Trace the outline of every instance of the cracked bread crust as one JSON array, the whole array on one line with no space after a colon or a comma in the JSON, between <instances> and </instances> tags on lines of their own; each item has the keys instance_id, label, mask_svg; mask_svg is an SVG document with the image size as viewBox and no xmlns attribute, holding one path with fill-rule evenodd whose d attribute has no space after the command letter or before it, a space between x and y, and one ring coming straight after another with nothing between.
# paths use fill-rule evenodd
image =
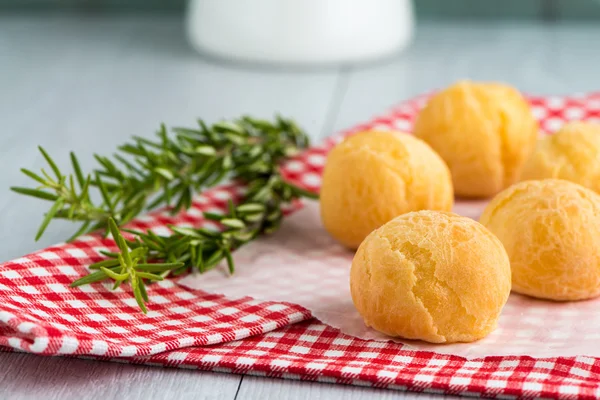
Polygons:
<instances>
[{"instance_id":1,"label":"cracked bread crust","mask_svg":"<svg viewBox=\"0 0 600 400\"><path fill-rule=\"evenodd\" d=\"M511 284L510 265L502 244L485 227L473 220L448 212L420 211L405 214L394 219L370 234L360 246L352 263L350 286L354 304L367 325L388 335L437 343L470 342L483 338L495 329L499 315L509 296Z\"/></svg>"},{"instance_id":2,"label":"cracked bread crust","mask_svg":"<svg viewBox=\"0 0 600 400\"><path fill-rule=\"evenodd\" d=\"M562 179L574 182L600 193L600 124L581 122L570 122L556 132L539 140L534 152L526 164L522 176L522 180L534 180L553 178Z\"/></svg>"},{"instance_id":3,"label":"cracked bread crust","mask_svg":"<svg viewBox=\"0 0 600 400\"><path fill-rule=\"evenodd\" d=\"M503 244L511 260L513 291L540 298L562 301L587 299L600 295L600 196L593 191L577 184L565 180L555 179L524 181L509 188L497 195L486 208L480 219L481 223L497 236Z\"/></svg>"},{"instance_id":4,"label":"cracked bread crust","mask_svg":"<svg viewBox=\"0 0 600 400\"><path fill-rule=\"evenodd\" d=\"M414 134L428 143L445 160L451 171L456 195L467 197L490 197L518 180L524 164L534 148L538 133L538 125L527 102L519 92L510 86L494 83L461 81L434 95L419 114L415 123Z\"/></svg>"},{"instance_id":5,"label":"cracked bread crust","mask_svg":"<svg viewBox=\"0 0 600 400\"><path fill-rule=\"evenodd\" d=\"M450 173L444 162L426 143L407 134L397 132L367 131L354 135L338 145L330 152L325 168L320 196L321 216L325 228L334 238L347 247L356 249L368 234L393 218L407 212L425 209L450 211L454 201Z\"/></svg>"}]
</instances>

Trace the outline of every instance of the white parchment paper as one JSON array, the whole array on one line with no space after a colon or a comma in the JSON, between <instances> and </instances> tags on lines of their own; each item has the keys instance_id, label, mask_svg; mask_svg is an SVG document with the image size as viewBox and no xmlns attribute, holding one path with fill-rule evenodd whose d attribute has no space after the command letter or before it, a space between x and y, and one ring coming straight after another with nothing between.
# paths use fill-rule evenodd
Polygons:
<instances>
[{"instance_id":1,"label":"white parchment paper","mask_svg":"<svg viewBox=\"0 0 600 400\"><path fill-rule=\"evenodd\" d=\"M286 219L277 234L258 240L234 253L236 272L233 276L227 276L224 269L217 269L203 275L190 275L179 283L192 288L234 297L251 296L257 299L288 302L301 305L310 310L316 318L329 325L340 329L343 333L360 338L381 341L394 340L416 350L425 350L473 358L489 356L524 355L535 357L548 357L584 355L600 357L600 300L565 303L559 303L537 300L512 293L500 319L498 329L482 340L467 344L438 345L415 341L392 339L364 325L362 318L354 308L349 291L349 271L353 254L336 243L325 231L321 225L317 203L307 203L305 207ZM458 201L454 212L477 219L485 206L485 202L472 202Z\"/></svg>"}]
</instances>

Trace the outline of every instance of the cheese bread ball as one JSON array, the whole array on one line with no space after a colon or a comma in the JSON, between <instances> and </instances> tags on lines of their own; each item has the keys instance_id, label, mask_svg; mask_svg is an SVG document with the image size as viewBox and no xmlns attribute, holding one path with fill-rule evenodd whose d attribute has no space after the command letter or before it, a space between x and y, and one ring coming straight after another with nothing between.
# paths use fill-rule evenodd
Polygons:
<instances>
[{"instance_id":1,"label":"cheese bread ball","mask_svg":"<svg viewBox=\"0 0 600 400\"><path fill-rule=\"evenodd\" d=\"M407 134L396 132L366 131L352 136L336 146L328 155L323 175L320 195L321 215L324 226L329 233L342 244L352 249L356 249L365 237L372 231L400 214L421 209L450 210L453 204L453 193L450 173L444 162L426 143Z\"/></svg>"},{"instance_id":2,"label":"cheese bread ball","mask_svg":"<svg viewBox=\"0 0 600 400\"><path fill-rule=\"evenodd\" d=\"M540 298L565 301L591 298L600 294L600 196L587 188L565 180L549 179L543 180L521 182L507 189L496 196L482 214L480 222L498 237L503 244L511 260L513 291Z\"/></svg>"},{"instance_id":3,"label":"cheese bread ball","mask_svg":"<svg viewBox=\"0 0 600 400\"><path fill-rule=\"evenodd\" d=\"M414 134L428 143L445 160L451 171L456 195L467 197L490 197L518 180L523 166L534 148L538 133L538 125L528 104L518 91L511 87L495 83L477 83L462 81L434 95L419 114L414 127Z\"/></svg>"},{"instance_id":4,"label":"cheese bread ball","mask_svg":"<svg viewBox=\"0 0 600 400\"><path fill-rule=\"evenodd\" d=\"M566 125L554 134L539 140L536 149L524 168L522 180L553 178L565 179L582 185L600 193L600 125L596 124L580 122L574 122Z\"/></svg>"},{"instance_id":5,"label":"cheese bread ball","mask_svg":"<svg viewBox=\"0 0 600 400\"><path fill-rule=\"evenodd\" d=\"M472 219L449 212L425 211L406 213L394 219L370 234L360 246L353 260L350 278L350 285L353 302L367 325L388 335L437 343L470 342L483 338L496 328L498 317L510 294L511 282L509 259L500 241L482 225Z\"/></svg>"}]
</instances>

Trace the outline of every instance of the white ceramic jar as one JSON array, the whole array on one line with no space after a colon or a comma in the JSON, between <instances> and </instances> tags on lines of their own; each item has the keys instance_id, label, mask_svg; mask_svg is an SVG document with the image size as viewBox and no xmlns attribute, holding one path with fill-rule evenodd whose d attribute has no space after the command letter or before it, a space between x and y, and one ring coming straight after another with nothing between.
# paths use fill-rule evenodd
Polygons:
<instances>
[{"instance_id":1,"label":"white ceramic jar","mask_svg":"<svg viewBox=\"0 0 600 400\"><path fill-rule=\"evenodd\" d=\"M402 50L411 41L414 25L412 0L190 0L188 5L186 27L189 41L198 51L222 58L244 61L277 64L334 64L366 61L386 56Z\"/></svg>"}]
</instances>

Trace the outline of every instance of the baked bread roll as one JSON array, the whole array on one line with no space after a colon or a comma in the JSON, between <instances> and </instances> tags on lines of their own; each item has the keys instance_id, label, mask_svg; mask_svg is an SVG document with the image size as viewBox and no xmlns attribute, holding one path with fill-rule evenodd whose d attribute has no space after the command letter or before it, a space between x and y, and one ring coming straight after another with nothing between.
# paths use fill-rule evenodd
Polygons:
<instances>
[{"instance_id":1,"label":"baked bread roll","mask_svg":"<svg viewBox=\"0 0 600 400\"><path fill-rule=\"evenodd\" d=\"M455 192L458 196L469 197L489 197L518 181L524 164L530 155L535 145L538 133L538 125L528 104L519 92L512 87L496 83L478 83L462 81L434 95L419 114L414 127L414 134L428 143L444 159L451 171Z\"/></svg>"},{"instance_id":2,"label":"baked bread roll","mask_svg":"<svg viewBox=\"0 0 600 400\"><path fill-rule=\"evenodd\" d=\"M365 237L372 231L397 216L407 212L425 209L442 210L451 210L453 203L453 192L449 170L443 161L426 143L407 134L396 132L369 131L354 135L339 144L329 153L324 170L320 195L321 215L324 226L329 233L342 244L352 249L356 249Z\"/></svg>"},{"instance_id":3,"label":"baked bread roll","mask_svg":"<svg viewBox=\"0 0 600 400\"><path fill-rule=\"evenodd\" d=\"M505 247L511 262L513 291L543 299L560 300L580 300L594 297L600 295L600 196L591 190L569 181L554 179L521 182L507 189L496 196L486 208L479 221L498 237Z\"/></svg>"},{"instance_id":4,"label":"baked bread roll","mask_svg":"<svg viewBox=\"0 0 600 400\"><path fill-rule=\"evenodd\" d=\"M482 225L471 219L450 212L420 211L401 215L371 233L360 246L353 260L350 278L350 285L353 302L367 325L388 335L437 343L470 342L483 338L496 328L499 315L509 296L511 283L509 259L500 241Z\"/></svg>"},{"instance_id":5,"label":"baked bread roll","mask_svg":"<svg viewBox=\"0 0 600 400\"><path fill-rule=\"evenodd\" d=\"M522 176L522 180L555 178L568 180L580 184L600 194L600 125L582 122L573 122L566 125L555 133L540 139L533 154L526 164Z\"/></svg>"}]
</instances>

